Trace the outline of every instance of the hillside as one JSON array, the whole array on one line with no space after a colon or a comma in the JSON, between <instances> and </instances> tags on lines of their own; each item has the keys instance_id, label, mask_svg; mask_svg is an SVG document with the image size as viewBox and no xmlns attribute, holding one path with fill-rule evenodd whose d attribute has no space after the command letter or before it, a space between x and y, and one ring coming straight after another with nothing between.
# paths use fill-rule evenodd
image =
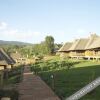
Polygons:
<instances>
[{"instance_id":1,"label":"hillside","mask_svg":"<svg viewBox=\"0 0 100 100\"><path fill-rule=\"evenodd\" d=\"M27 43L18 41L8 41L0 40L0 45L33 45L31 43Z\"/></svg>"}]
</instances>

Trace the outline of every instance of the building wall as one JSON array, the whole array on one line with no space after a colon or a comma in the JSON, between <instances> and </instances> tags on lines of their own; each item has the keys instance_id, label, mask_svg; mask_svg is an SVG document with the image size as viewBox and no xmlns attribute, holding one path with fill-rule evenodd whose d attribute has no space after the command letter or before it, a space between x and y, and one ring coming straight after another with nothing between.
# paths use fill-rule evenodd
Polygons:
<instances>
[{"instance_id":1,"label":"building wall","mask_svg":"<svg viewBox=\"0 0 100 100\"><path fill-rule=\"evenodd\" d=\"M95 52L95 56L100 56L100 50L96 51Z\"/></svg>"},{"instance_id":2,"label":"building wall","mask_svg":"<svg viewBox=\"0 0 100 100\"><path fill-rule=\"evenodd\" d=\"M90 56L91 57L95 55L95 51L91 50L86 50L85 53L86 58L88 56Z\"/></svg>"},{"instance_id":3,"label":"building wall","mask_svg":"<svg viewBox=\"0 0 100 100\"><path fill-rule=\"evenodd\" d=\"M7 65L6 68L11 69L11 65ZM0 66L0 70L4 70L4 66Z\"/></svg>"},{"instance_id":4,"label":"building wall","mask_svg":"<svg viewBox=\"0 0 100 100\"><path fill-rule=\"evenodd\" d=\"M61 58L72 57L80 57L93 58L100 57L100 50L87 50L85 51L77 51L63 52L59 52L59 54Z\"/></svg>"},{"instance_id":5,"label":"building wall","mask_svg":"<svg viewBox=\"0 0 100 100\"><path fill-rule=\"evenodd\" d=\"M0 66L0 70L4 70L4 66Z\"/></svg>"},{"instance_id":6,"label":"building wall","mask_svg":"<svg viewBox=\"0 0 100 100\"><path fill-rule=\"evenodd\" d=\"M76 56L77 57L81 56L85 56L85 52L83 51L71 51L70 53L70 57Z\"/></svg>"},{"instance_id":7,"label":"building wall","mask_svg":"<svg viewBox=\"0 0 100 100\"><path fill-rule=\"evenodd\" d=\"M11 65L8 65L7 68L10 69L11 69Z\"/></svg>"},{"instance_id":8,"label":"building wall","mask_svg":"<svg viewBox=\"0 0 100 100\"><path fill-rule=\"evenodd\" d=\"M69 52L60 52L60 56L61 58L65 58L70 57Z\"/></svg>"}]
</instances>

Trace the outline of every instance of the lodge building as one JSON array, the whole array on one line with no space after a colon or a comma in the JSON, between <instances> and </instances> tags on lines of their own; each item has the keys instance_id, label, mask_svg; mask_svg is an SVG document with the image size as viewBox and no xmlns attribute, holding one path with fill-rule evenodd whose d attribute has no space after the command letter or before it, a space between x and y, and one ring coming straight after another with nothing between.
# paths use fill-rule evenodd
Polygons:
<instances>
[{"instance_id":1,"label":"lodge building","mask_svg":"<svg viewBox=\"0 0 100 100\"><path fill-rule=\"evenodd\" d=\"M88 59L98 59L96 60L100 59L100 36L99 36L95 34L91 34L91 36L87 38L76 39L76 40L70 43L68 42L63 45L58 51L58 55L59 53L62 58L62 55L65 57L75 58L80 59L82 58L83 60L83 58Z\"/></svg>"},{"instance_id":2,"label":"lodge building","mask_svg":"<svg viewBox=\"0 0 100 100\"><path fill-rule=\"evenodd\" d=\"M7 69L8 68L9 69L13 68L13 66L15 63L16 62L12 59L14 58L11 58L1 47L0 50L0 70Z\"/></svg>"}]
</instances>

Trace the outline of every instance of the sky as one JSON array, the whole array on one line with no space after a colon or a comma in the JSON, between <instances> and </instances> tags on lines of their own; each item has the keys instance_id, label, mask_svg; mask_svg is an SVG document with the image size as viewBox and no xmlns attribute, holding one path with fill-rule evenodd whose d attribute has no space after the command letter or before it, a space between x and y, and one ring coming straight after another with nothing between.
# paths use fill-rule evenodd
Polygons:
<instances>
[{"instance_id":1,"label":"sky","mask_svg":"<svg viewBox=\"0 0 100 100\"><path fill-rule=\"evenodd\" d=\"M60 43L65 42L72 41L75 39L81 38L84 37L88 37L91 33L89 32L98 33L96 34L100 35L100 0L0 0L0 40L13 41L19 41L31 43L39 43L44 40L47 35L50 35L54 37L56 43Z\"/></svg>"}]
</instances>

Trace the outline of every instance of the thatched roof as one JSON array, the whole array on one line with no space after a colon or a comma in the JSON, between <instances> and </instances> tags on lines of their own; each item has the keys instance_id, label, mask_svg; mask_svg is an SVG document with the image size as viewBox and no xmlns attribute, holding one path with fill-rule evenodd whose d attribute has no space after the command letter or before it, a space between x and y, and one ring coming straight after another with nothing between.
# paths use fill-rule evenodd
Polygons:
<instances>
[{"instance_id":1,"label":"thatched roof","mask_svg":"<svg viewBox=\"0 0 100 100\"><path fill-rule=\"evenodd\" d=\"M75 40L73 43L66 43L57 51L61 52L62 50L62 52L67 51L82 50L86 50L88 49L99 48L100 46L100 36L98 36L95 34L90 34L92 35L88 38L83 38Z\"/></svg>"},{"instance_id":2,"label":"thatched roof","mask_svg":"<svg viewBox=\"0 0 100 100\"><path fill-rule=\"evenodd\" d=\"M4 51L1 47L0 50L0 65L10 65L15 64L15 61Z\"/></svg>"},{"instance_id":3,"label":"thatched roof","mask_svg":"<svg viewBox=\"0 0 100 100\"><path fill-rule=\"evenodd\" d=\"M69 49L72 45L72 43L70 42L65 43L58 51L61 52L68 51Z\"/></svg>"},{"instance_id":4,"label":"thatched roof","mask_svg":"<svg viewBox=\"0 0 100 100\"><path fill-rule=\"evenodd\" d=\"M92 42L92 43L88 48L88 49L99 48L100 48L100 37L99 37L95 39L96 40Z\"/></svg>"},{"instance_id":5,"label":"thatched roof","mask_svg":"<svg viewBox=\"0 0 100 100\"><path fill-rule=\"evenodd\" d=\"M69 50L73 50L71 51L76 50L85 50L85 47L88 41L88 39L86 39L82 38L84 39L79 39L75 40L75 41L69 49Z\"/></svg>"},{"instance_id":6,"label":"thatched roof","mask_svg":"<svg viewBox=\"0 0 100 100\"><path fill-rule=\"evenodd\" d=\"M90 45L91 45L100 37L95 34L91 34L91 35L88 39L88 41L86 45L85 49L90 49Z\"/></svg>"}]
</instances>

